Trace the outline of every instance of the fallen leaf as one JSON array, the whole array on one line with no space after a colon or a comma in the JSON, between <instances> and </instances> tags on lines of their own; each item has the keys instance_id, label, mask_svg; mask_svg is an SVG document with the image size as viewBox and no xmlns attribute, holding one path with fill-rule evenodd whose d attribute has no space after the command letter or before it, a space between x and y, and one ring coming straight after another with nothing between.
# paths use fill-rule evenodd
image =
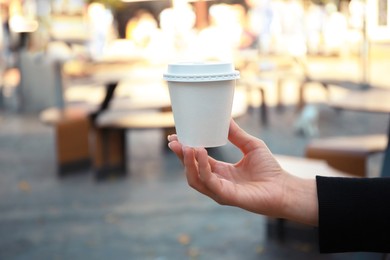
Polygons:
<instances>
[{"instance_id":1,"label":"fallen leaf","mask_svg":"<svg viewBox=\"0 0 390 260\"><path fill-rule=\"evenodd\" d=\"M25 192L29 192L31 191L31 187L30 184L26 181L21 181L18 183L18 187L21 191Z\"/></svg>"},{"instance_id":2,"label":"fallen leaf","mask_svg":"<svg viewBox=\"0 0 390 260\"><path fill-rule=\"evenodd\" d=\"M178 242L183 245L187 245L189 244L191 239L190 238L187 234L182 234L178 236Z\"/></svg>"}]
</instances>

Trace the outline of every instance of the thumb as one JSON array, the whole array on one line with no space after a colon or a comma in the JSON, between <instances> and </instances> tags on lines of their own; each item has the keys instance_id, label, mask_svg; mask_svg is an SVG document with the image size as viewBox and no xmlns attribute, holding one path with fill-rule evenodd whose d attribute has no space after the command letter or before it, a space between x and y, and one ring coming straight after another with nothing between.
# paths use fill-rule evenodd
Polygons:
<instances>
[{"instance_id":1,"label":"thumb","mask_svg":"<svg viewBox=\"0 0 390 260\"><path fill-rule=\"evenodd\" d=\"M238 126L233 119L231 119L228 138L230 142L236 146L245 154L261 146L261 142L256 138L250 135Z\"/></svg>"}]
</instances>

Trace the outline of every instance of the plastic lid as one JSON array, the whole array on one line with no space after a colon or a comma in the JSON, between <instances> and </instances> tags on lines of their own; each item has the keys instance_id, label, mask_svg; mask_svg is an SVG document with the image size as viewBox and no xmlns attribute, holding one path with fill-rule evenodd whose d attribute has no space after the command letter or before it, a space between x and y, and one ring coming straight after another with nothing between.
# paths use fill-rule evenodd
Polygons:
<instances>
[{"instance_id":1,"label":"plastic lid","mask_svg":"<svg viewBox=\"0 0 390 260\"><path fill-rule=\"evenodd\" d=\"M168 65L167 73L164 73L163 78L168 81L187 82L205 82L212 81L231 80L238 79L240 75L238 71L234 69L233 63L223 62L180 62L178 63L173 63Z\"/></svg>"}]
</instances>

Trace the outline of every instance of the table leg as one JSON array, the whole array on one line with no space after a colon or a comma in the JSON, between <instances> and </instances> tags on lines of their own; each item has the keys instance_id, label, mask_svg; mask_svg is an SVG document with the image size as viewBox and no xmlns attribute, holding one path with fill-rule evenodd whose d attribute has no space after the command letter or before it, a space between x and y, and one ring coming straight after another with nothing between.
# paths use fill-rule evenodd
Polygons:
<instances>
[{"instance_id":1,"label":"table leg","mask_svg":"<svg viewBox=\"0 0 390 260\"><path fill-rule=\"evenodd\" d=\"M104 99L100 107L97 112L92 113L90 117L91 117L92 122L94 123L99 114L101 113L108 108L111 101L114 95L115 90L119 82L113 82L106 85L106 94Z\"/></svg>"},{"instance_id":2,"label":"table leg","mask_svg":"<svg viewBox=\"0 0 390 260\"><path fill-rule=\"evenodd\" d=\"M267 125L268 121L268 114L267 107L266 103L265 92L263 88L259 88L261 99L261 109L260 113L261 117L260 119L263 124L266 125Z\"/></svg>"},{"instance_id":3,"label":"table leg","mask_svg":"<svg viewBox=\"0 0 390 260\"><path fill-rule=\"evenodd\" d=\"M109 177L114 175L117 176L122 176L126 174L126 157L125 144L126 140L125 135L126 132L125 129L113 129L108 128L104 129L95 129L95 145L94 150L95 156L94 161L95 175L96 179L101 180L107 179Z\"/></svg>"},{"instance_id":4,"label":"table leg","mask_svg":"<svg viewBox=\"0 0 390 260\"><path fill-rule=\"evenodd\" d=\"M283 111L284 107L283 100L283 80L279 77L278 76L277 83L277 105L276 107L278 111Z\"/></svg>"}]
</instances>

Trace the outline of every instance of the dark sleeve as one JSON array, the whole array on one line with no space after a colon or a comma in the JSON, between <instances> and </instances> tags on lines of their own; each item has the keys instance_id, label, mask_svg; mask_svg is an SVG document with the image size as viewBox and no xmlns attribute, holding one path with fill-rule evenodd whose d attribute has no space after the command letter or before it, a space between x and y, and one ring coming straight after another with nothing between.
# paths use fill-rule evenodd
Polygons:
<instances>
[{"instance_id":1,"label":"dark sleeve","mask_svg":"<svg viewBox=\"0 0 390 260\"><path fill-rule=\"evenodd\" d=\"M390 178L346 178L324 177L316 176L319 207L319 240L320 252L325 253L348 252L356 252L360 251L371 252L390 252Z\"/></svg>"}]
</instances>

